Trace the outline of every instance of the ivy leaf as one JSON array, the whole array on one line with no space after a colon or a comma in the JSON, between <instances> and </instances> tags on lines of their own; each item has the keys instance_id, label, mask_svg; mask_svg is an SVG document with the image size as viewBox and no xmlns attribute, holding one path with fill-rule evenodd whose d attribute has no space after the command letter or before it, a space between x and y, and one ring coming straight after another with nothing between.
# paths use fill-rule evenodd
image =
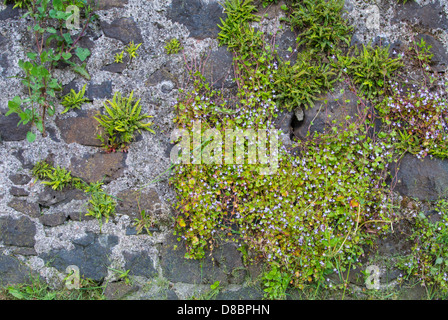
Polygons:
<instances>
[{"instance_id":1,"label":"ivy leaf","mask_svg":"<svg viewBox=\"0 0 448 320\"><path fill-rule=\"evenodd\" d=\"M73 55L69 52L66 52L62 53L62 58L65 60L69 60L72 56Z\"/></svg>"},{"instance_id":2,"label":"ivy leaf","mask_svg":"<svg viewBox=\"0 0 448 320\"><path fill-rule=\"evenodd\" d=\"M63 37L67 43L69 45L73 43L73 41L69 33L65 33L64 32Z\"/></svg>"},{"instance_id":3,"label":"ivy leaf","mask_svg":"<svg viewBox=\"0 0 448 320\"><path fill-rule=\"evenodd\" d=\"M85 48L82 48L78 47L77 49L76 47L75 53L81 61L82 63L90 54L90 53L89 49Z\"/></svg>"},{"instance_id":4,"label":"ivy leaf","mask_svg":"<svg viewBox=\"0 0 448 320\"><path fill-rule=\"evenodd\" d=\"M19 96L15 96L12 100L8 101L8 106L9 110L6 114L6 116L14 112L18 113L16 112L20 111L20 106L22 102Z\"/></svg>"},{"instance_id":5,"label":"ivy leaf","mask_svg":"<svg viewBox=\"0 0 448 320\"><path fill-rule=\"evenodd\" d=\"M37 129L41 132L43 132L43 125L42 121L37 121L36 124Z\"/></svg>"},{"instance_id":6,"label":"ivy leaf","mask_svg":"<svg viewBox=\"0 0 448 320\"><path fill-rule=\"evenodd\" d=\"M29 59L32 60L36 59L37 55L38 54L33 52L29 52L26 54Z\"/></svg>"},{"instance_id":7,"label":"ivy leaf","mask_svg":"<svg viewBox=\"0 0 448 320\"><path fill-rule=\"evenodd\" d=\"M27 133L27 137L26 137L28 141L29 142L31 143L35 141L36 137L36 135L30 131Z\"/></svg>"},{"instance_id":8,"label":"ivy leaf","mask_svg":"<svg viewBox=\"0 0 448 320\"><path fill-rule=\"evenodd\" d=\"M63 9L62 0L53 0L53 7L57 10L61 10Z\"/></svg>"},{"instance_id":9,"label":"ivy leaf","mask_svg":"<svg viewBox=\"0 0 448 320\"><path fill-rule=\"evenodd\" d=\"M53 34L57 33L57 30L55 28L51 27L47 27L46 31L49 33Z\"/></svg>"}]
</instances>

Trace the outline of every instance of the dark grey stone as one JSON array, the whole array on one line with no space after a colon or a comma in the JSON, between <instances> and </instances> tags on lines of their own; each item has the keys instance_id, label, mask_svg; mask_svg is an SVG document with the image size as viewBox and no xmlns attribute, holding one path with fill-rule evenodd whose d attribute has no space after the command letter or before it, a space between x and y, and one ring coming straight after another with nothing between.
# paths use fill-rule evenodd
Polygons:
<instances>
[{"instance_id":1,"label":"dark grey stone","mask_svg":"<svg viewBox=\"0 0 448 320\"><path fill-rule=\"evenodd\" d=\"M277 43L278 47L278 54L281 59L282 60L286 62L286 61L290 61L290 66L294 65L297 58L297 52L294 52L295 49L297 45L296 39L297 37L296 33L295 33L289 29L287 29L280 37ZM288 51L288 47L292 49L292 51Z\"/></svg>"},{"instance_id":2,"label":"dark grey stone","mask_svg":"<svg viewBox=\"0 0 448 320\"><path fill-rule=\"evenodd\" d=\"M126 284L123 280L118 282L109 282L106 287L104 292L104 296L109 300L118 300L122 299L126 296L137 291L138 291L139 287L138 285L130 285Z\"/></svg>"},{"instance_id":3,"label":"dark grey stone","mask_svg":"<svg viewBox=\"0 0 448 320\"><path fill-rule=\"evenodd\" d=\"M208 2L207 3L199 0L173 0L168 12L168 18L174 21L182 24L186 26L190 32L189 36L197 39L216 38L220 30L218 26L221 17L224 21L226 16L223 12L223 7L218 2L213 0Z\"/></svg>"},{"instance_id":4,"label":"dark grey stone","mask_svg":"<svg viewBox=\"0 0 448 320\"><path fill-rule=\"evenodd\" d=\"M29 194L29 192L22 188L19 188L14 186L10 188L10 194L14 196L20 197L21 196L28 196Z\"/></svg>"},{"instance_id":5,"label":"dark grey stone","mask_svg":"<svg viewBox=\"0 0 448 320\"><path fill-rule=\"evenodd\" d=\"M87 233L86 236L72 240L72 243L76 245L78 245L84 247L88 246L94 243L96 238L96 235L93 233Z\"/></svg>"},{"instance_id":6,"label":"dark grey stone","mask_svg":"<svg viewBox=\"0 0 448 320\"><path fill-rule=\"evenodd\" d=\"M100 84L96 84L90 83L87 87L85 94L85 97L89 99L89 100L102 99L110 99L112 96L112 81L105 81Z\"/></svg>"},{"instance_id":7,"label":"dark grey stone","mask_svg":"<svg viewBox=\"0 0 448 320\"><path fill-rule=\"evenodd\" d=\"M102 67L101 69L102 71L106 71L114 73L122 73L126 68L127 64L124 62L122 63L113 63Z\"/></svg>"},{"instance_id":8,"label":"dark grey stone","mask_svg":"<svg viewBox=\"0 0 448 320\"><path fill-rule=\"evenodd\" d=\"M402 285L398 295L397 300L412 300L414 301L419 300L423 300L427 299L428 295L428 289L418 283L415 283L415 281L404 281Z\"/></svg>"},{"instance_id":9,"label":"dark grey stone","mask_svg":"<svg viewBox=\"0 0 448 320\"><path fill-rule=\"evenodd\" d=\"M218 247L213 254L214 259L218 263L220 267L227 276L227 282L230 284L242 284L247 274L247 270L245 268L243 264L241 253L237 249L236 245L232 243L227 243Z\"/></svg>"},{"instance_id":10,"label":"dark grey stone","mask_svg":"<svg viewBox=\"0 0 448 320\"><path fill-rule=\"evenodd\" d=\"M106 37L112 38L121 41L124 45L128 45L132 40L135 45L144 42L142 37L141 32L133 18L120 18L115 20L109 24L106 22L101 22L101 27Z\"/></svg>"},{"instance_id":11,"label":"dark grey stone","mask_svg":"<svg viewBox=\"0 0 448 320\"><path fill-rule=\"evenodd\" d=\"M393 281L398 278L400 274L405 274L402 270L395 268L386 268L385 272L380 276L380 283L384 284L389 283Z\"/></svg>"},{"instance_id":12,"label":"dark grey stone","mask_svg":"<svg viewBox=\"0 0 448 320\"><path fill-rule=\"evenodd\" d=\"M17 18L21 15L20 14L19 8L14 8L13 10L14 4L8 4L5 10L0 11L0 21L10 19Z\"/></svg>"},{"instance_id":13,"label":"dark grey stone","mask_svg":"<svg viewBox=\"0 0 448 320\"><path fill-rule=\"evenodd\" d=\"M242 287L241 289L234 291L227 290L219 292L216 297L216 300L260 300L263 298L264 294L260 287Z\"/></svg>"},{"instance_id":14,"label":"dark grey stone","mask_svg":"<svg viewBox=\"0 0 448 320\"><path fill-rule=\"evenodd\" d=\"M68 215L69 219L73 221L87 221L96 219L96 218L92 216L87 216L86 214L88 213L84 212L70 212Z\"/></svg>"},{"instance_id":15,"label":"dark grey stone","mask_svg":"<svg viewBox=\"0 0 448 320\"><path fill-rule=\"evenodd\" d=\"M282 130L283 133L288 134L289 134L292 128L292 124L294 113L293 111L281 111L277 116L274 121L275 128L278 130Z\"/></svg>"},{"instance_id":16,"label":"dark grey stone","mask_svg":"<svg viewBox=\"0 0 448 320\"><path fill-rule=\"evenodd\" d=\"M178 242L170 237L168 242L163 244L160 258L163 276L172 282L177 282L199 284L203 283L208 284L212 284L216 281L220 281L222 283L227 282L227 277L217 265L214 265L209 257L200 261L189 259L185 259L185 255L186 251L182 243ZM174 245L178 245L176 249L174 249Z\"/></svg>"},{"instance_id":17,"label":"dark grey stone","mask_svg":"<svg viewBox=\"0 0 448 320\"><path fill-rule=\"evenodd\" d=\"M430 29L436 29L440 28L447 31L448 25L448 20L445 14L442 6L439 1L422 6L420 6L417 2L413 1L407 1L405 4L401 3L397 4L397 8L395 17L390 21L393 23L397 23L400 21L406 21L415 27L419 25L422 27Z\"/></svg>"},{"instance_id":18,"label":"dark grey stone","mask_svg":"<svg viewBox=\"0 0 448 320\"><path fill-rule=\"evenodd\" d=\"M86 200L88 197L86 193L81 190L75 189L71 189L55 190L48 186L45 186L44 190L37 195L38 199L37 202L41 205L45 207L49 207L56 204L60 204L67 203L73 200Z\"/></svg>"},{"instance_id":19,"label":"dark grey stone","mask_svg":"<svg viewBox=\"0 0 448 320\"><path fill-rule=\"evenodd\" d=\"M163 81L170 81L174 84L177 77L176 76L176 68L169 63L167 63L155 71L150 75L149 75L148 79L145 83L146 85L151 86L155 86L162 82Z\"/></svg>"},{"instance_id":20,"label":"dark grey stone","mask_svg":"<svg viewBox=\"0 0 448 320\"><path fill-rule=\"evenodd\" d=\"M27 176L29 175L21 174L11 174L9 177L10 180L16 185L24 185L28 184L31 180L31 177Z\"/></svg>"},{"instance_id":21,"label":"dark grey stone","mask_svg":"<svg viewBox=\"0 0 448 320\"><path fill-rule=\"evenodd\" d=\"M68 94L73 90L78 93L82 86L78 85L77 81L76 80L72 80L72 81L68 83L69 84L63 86L61 95L63 96ZM76 108L75 111L77 110Z\"/></svg>"},{"instance_id":22,"label":"dark grey stone","mask_svg":"<svg viewBox=\"0 0 448 320\"><path fill-rule=\"evenodd\" d=\"M179 300L179 298L175 292L175 291L171 289L168 289L165 291L166 295L166 300Z\"/></svg>"},{"instance_id":23,"label":"dark grey stone","mask_svg":"<svg viewBox=\"0 0 448 320\"><path fill-rule=\"evenodd\" d=\"M31 129L31 123L24 125L22 124L18 125L20 118L16 113L11 114L7 117L3 112L0 116L0 135L3 141L20 141L26 139L27 132Z\"/></svg>"},{"instance_id":24,"label":"dark grey stone","mask_svg":"<svg viewBox=\"0 0 448 320\"><path fill-rule=\"evenodd\" d=\"M45 226L52 227L64 224L67 219L67 217L65 213L63 212L56 212L58 213L49 214L45 214L40 217L40 222Z\"/></svg>"},{"instance_id":25,"label":"dark grey stone","mask_svg":"<svg viewBox=\"0 0 448 320\"><path fill-rule=\"evenodd\" d=\"M36 227L34 223L27 217L23 216L17 219L16 219L9 216L0 218L0 239L5 245L9 245L23 247L34 247L35 243L34 237L36 233Z\"/></svg>"},{"instance_id":26,"label":"dark grey stone","mask_svg":"<svg viewBox=\"0 0 448 320\"><path fill-rule=\"evenodd\" d=\"M123 255L125 262L125 269L129 270L129 275L140 276L148 278L152 278L158 274L154 267L154 263L152 259L146 251L142 251L137 253L131 253L124 251Z\"/></svg>"},{"instance_id":27,"label":"dark grey stone","mask_svg":"<svg viewBox=\"0 0 448 320\"><path fill-rule=\"evenodd\" d=\"M61 142L57 136L56 134L56 130L54 128L46 126L46 132L50 138L52 140L56 142Z\"/></svg>"},{"instance_id":28,"label":"dark grey stone","mask_svg":"<svg viewBox=\"0 0 448 320\"><path fill-rule=\"evenodd\" d=\"M0 255L0 285L5 286L19 284L30 283L30 274L32 273L31 269L20 262L17 258L9 256L4 255Z\"/></svg>"},{"instance_id":29,"label":"dark grey stone","mask_svg":"<svg viewBox=\"0 0 448 320\"><path fill-rule=\"evenodd\" d=\"M81 276L100 282L103 281L108 272L108 267L110 264L109 256L113 247L118 244L118 237L113 235L100 235L88 233L85 237L72 241L76 249L70 250L63 249L55 250L51 250L50 252L41 254L40 256L49 266L54 267L64 273L68 265L75 265L79 267Z\"/></svg>"},{"instance_id":30,"label":"dark grey stone","mask_svg":"<svg viewBox=\"0 0 448 320\"><path fill-rule=\"evenodd\" d=\"M144 234L148 234L145 228L142 229L140 233L137 233L137 231L136 227L127 227L125 233L127 235L133 235ZM158 232L161 231L157 228L148 228L150 233L154 232Z\"/></svg>"},{"instance_id":31,"label":"dark grey stone","mask_svg":"<svg viewBox=\"0 0 448 320\"><path fill-rule=\"evenodd\" d=\"M2 70L1 75L4 76L5 76L7 71L9 67L8 59L6 54L1 54L0 57L0 66ZM1 44L1 38L0 40L0 46Z\"/></svg>"},{"instance_id":32,"label":"dark grey stone","mask_svg":"<svg viewBox=\"0 0 448 320\"><path fill-rule=\"evenodd\" d=\"M212 84L214 88L219 89L223 87L228 88L236 87L236 82L233 81L234 76L234 72L232 64L233 62L233 57L232 53L227 50L227 47L219 47L218 49L211 52L207 58L206 63L204 67L204 75L207 81Z\"/></svg>"},{"instance_id":33,"label":"dark grey stone","mask_svg":"<svg viewBox=\"0 0 448 320\"><path fill-rule=\"evenodd\" d=\"M163 244L160 257L163 276L172 282L178 282L200 284L212 284L216 281L220 281L221 284L236 283L241 283L245 274L245 270L243 270L242 259L236 248L232 248L232 244L224 245L214 249L213 256L214 260L206 253L206 258L199 260L185 259L186 250L183 244L177 241L176 237L169 235L167 242ZM174 245L178 246L174 250Z\"/></svg>"},{"instance_id":34,"label":"dark grey stone","mask_svg":"<svg viewBox=\"0 0 448 320\"><path fill-rule=\"evenodd\" d=\"M16 210L17 211L27 215L31 217L38 218L40 215L40 208L38 204L36 203L31 203L26 200L22 200L17 198L13 198L8 204L8 206Z\"/></svg>"},{"instance_id":35,"label":"dark grey stone","mask_svg":"<svg viewBox=\"0 0 448 320\"><path fill-rule=\"evenodd\" d=\"M406 154L399 163L398 166L394 164L391 168L391 173L394 177L391 182L393 186L395 184L394 190L399 192L401 195L422 200L434 201L440 198L445 198L448 194L448 160L446 159L431 158L427 156L423 159L419 159L415 156L410 154ZM397 168L399 168L397 173Z\"/></svg>"},{"instance_id":36,"label":"dark grey stone","mask_svg":"<svg viewBox=\"0 0 448 320\"><path fill-rule=\"evenodd\" d=\"M18 248L14 248L12 251L13 254L17 254L25 256L30 256L37 255L37 253L34 248L24 247L16 247Z\"/></svg>"}]
</instances>

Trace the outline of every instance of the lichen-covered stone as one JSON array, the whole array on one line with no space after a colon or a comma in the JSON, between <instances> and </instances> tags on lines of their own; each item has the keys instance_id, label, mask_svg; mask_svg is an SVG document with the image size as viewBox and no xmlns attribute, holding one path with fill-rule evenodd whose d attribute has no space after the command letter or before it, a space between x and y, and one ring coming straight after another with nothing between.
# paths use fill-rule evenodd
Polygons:
<instances>
[{"instance_id":1,"label":"lichen-covered stone","mask_svg":"<svg viewBox=\"0 0 448 320\"><path fill-rule=\"evenodd\" d=\"M125 214L133 219L137 218L141 218L141 211L144 210L146 214L155 215L162 213L161 211L166 209L165 208L158 195L156 191L152 188L148 188L140 191L136 190L128 189L121 192L117 195L118 201L115 212Z\"/></svg>"},{"instance_id":2,"label":"lichen-covered stone","mask_svg":"<svg viewBox=\"0 0 448 320\"><path fill-rule=\"evenodd\" d=\"M38 218L40 215L40 208L38 204L36 203L28 202L27 200L17 199L19 198L15 198L8 202L8 206L12 208L17 211L27 215L31 217Z\"/></svg>"},{"instance_id":3,"label":"lichen-covered stone","mask_svg":"<svg viewBox=\"0 0 448 320\"><path fill-rule=\"evenodd\" d=\"M99 139L96 139L97 135L98 134L102 135L103 131L98 122L94 117L99 112L91 111L80 111L76 117L64 118L66 119L58 118L56 119L56 123L58 127L61 132L61 136L63 140L67 143L78 143L82 145L89 146L101 147L102 143Z\"/></svg>"},{"instance_id":4,"label":"lichen-covered stone","mask_svg":"<svg viewBox=\"0 0 448 320\"><path fill-rule=\"evenodd\" d=\"M81 178L88 183L100 181L104 178L104 182L108 182L120 176L126 167L126 160L127 154L122 152L112 153L105 153L99 152L92 155L88 154L81 156L76 156L71 158L70 170L73 176Z\"/></svg>"}]
</instances>

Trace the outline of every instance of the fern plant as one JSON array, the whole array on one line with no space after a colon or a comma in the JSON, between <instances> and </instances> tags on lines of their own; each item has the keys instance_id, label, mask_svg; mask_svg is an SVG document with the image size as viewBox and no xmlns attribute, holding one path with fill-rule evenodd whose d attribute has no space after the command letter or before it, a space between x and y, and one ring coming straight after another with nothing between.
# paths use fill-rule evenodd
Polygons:
<instances>
[{"instance_id":1,"label":"fern plant","mask_svg":"<svg viewBox=\"0 0 448 320\"><path fill-rule=\"evenodd\" d=\"M153 122L142 122L148 118L152 118L152 116L141 114L140 98L135 104L133 97L133 90L128 98L122 97L120 92L116 92L112 100L107 100L105 104L104 103L106 114L100 114L94 117L105 130L106 137L99 135L96 137L103 142L103 146L110 152L114 152L119 149L126 151L133 138L137 130L140 134L142 130L154 132L150 127Z\"/></svg>"},{"instance_id":2,"label":"fern plant","mask_svg":"<svg viewBox=\"0 0 448 320\"><path fill-rule=\"evenodd\" d=\"M319 94L327 91L332 88L335 81L333 69L329 65L318 62L311 62L309 52L304 52L299 54L295 65L292 68L289 61L280 64L276 76L275 82L277 95L276 100L286 109L290 111L296 107L303 106L306 110L310 107L314 107L314 102Z\"/></svg>"},{"instance_id":3,"label":"fern plant","mask_svg":"<svg viewBox=\"0 0 448 320\"><path fill-rule=\"evenodd\" d=\"M256 7L252 4L253 0L226 0L224 6L224 12L228 15L225 21L220 18L222 24L217 26L222 30L218 35L219 45L226 45L230 48L240 47L241 39L245 35L245 31L249 29L249 22L255 21L259 21L261 17L255 16L252 12L256 11Z\"/></svg>"},{"instance_id":4,"label":"fern plant","mask_svg":"<svg viewBox=\"0 0 448 320\"><path fill-rule=\"evenodd\" d=\"M32 175L38 179L48 179L53 170L52 166L48 163L45 161L38 161L34 166L32 170Z\"/></svg>"},{"instance_id":5,"label":"fern plant","mask_svg":"<svg viewBox=\"0 0 448 320\"><path fill-rule=\"evenodd\" d=\"M70 185L73 183L73 179L71 175L71 172L66 170L65 168L60 168L58 165L55 169L54 167L52 171L53 172L47 173L47 177L48 181L44 181L41 183L49 186L54 190L61 190L65 187Z\"/></svg>"},{"instance_id":6,"label":"fern plant","mask_svg":"<svg viewBox=\"0 0 448 320\"><path fill-rule=\"evenodd\" d=\"M3 4L14 3L13 9L17 7L21 9L25 8L31 4L31 0L5 0Z\"/></svg>"},{"instance_id":7,"label":"fern plant","mask_svg":"<svg viewBox=\"0 0 448 320\"><path fill-rule=\"evenodd\" d=\"M115 210L117 202L112 196L104 192L102 188L102 182L97 182L89 185L85 190L86 193L90 194L91 197L88 203L87 211L86 216L91 216L97 219L99 223L100 229L101 233L103 217L105 218L106 224L112 215L115 215Z\"/></svg>"},{"instance_id":8,"label":"fern plant","mask_svg":"<svg viewBox=\"0 0 448 320\"><path fill-rule=\"evenodd\" d=\"M117 63L123 63L123 61L124 51L119 52L121 53L116 53L114 57L114 62Z\"/></svg>"},{"instance_id":9,"label":"fern plant","mask_svg":"<svg viewBox=\"0 0 448 320\"><path fill-rule=\"evenodd\" d=\"M125 49L129 56L130 60L137 57L138 55L136 51L140 47L142 43L140 43L136 45L135 46L133 41L131 41L127 47Z\"/></svg>"},{"instance_id":10,"label":"fern plant","mask_svg":"<svg viewBox=\"0 0 448 320\"><path fill-rule=\"evenodd\" d=\"M350 33L353 28L347 24L346 20L342 18L340 13L344 4L344 0L304 0L303 3L293 5L294 8L289 20L293 27L304 31L298 35L297 40L299 45L303 44L310 48L313 52L333 52L334 50L341 41L350 46Z\"/></svg>"},{"instance_id":11,"label":"fern plant","mask_svg":"<svg viewBox=\"0 0 448 320\"><path fill-rule=\"evenodd\" d=\"M60 114L63 114L72 109L77 108L75 109L80 109L81 105L87 101L88 101L88 99L84 97L86 87L86 83L78 93L76 93L72 88L70 93L64 96L63 100L61 103L65 108L65 110Z\"/></svg>"},{"instance_id":12,"label":"fern plant","mask_svg":"<svg viewBox=\"0 0 448 320\"><path fill-rule=\"evenodd\" d=\"M183 47L181 47L181 44L178 39L174 38L169 41L167 41L165 47L164 47L166 52L168 55L173 54L177 54L181 49L182 51Z\"/></svg>"},{"instance_id":13,"label":"fern plant","mask_svg":"<svg viewBox=\"0 0 448 320\"><path fill-rule=\"evenodd\" d=\"M354 54L345 56L338 55L338 62L341 72L345 72L352 77L355 84L358 85L360 92L364 94L368 99L374 98L384 92L383 88L388 83L389 79L393 76L393 72L403 65L401 61L401 57L393 59L389 57L389 47L377 47L373 48L370 44L366 46L364 44L361 53L357 47L355 47Z\"/></svg>"}]
</instances>

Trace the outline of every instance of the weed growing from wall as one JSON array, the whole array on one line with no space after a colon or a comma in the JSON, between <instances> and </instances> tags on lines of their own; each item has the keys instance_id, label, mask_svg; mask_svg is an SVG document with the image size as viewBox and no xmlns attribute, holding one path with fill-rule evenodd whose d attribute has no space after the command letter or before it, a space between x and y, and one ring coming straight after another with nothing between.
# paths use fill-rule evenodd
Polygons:
<instances>
[{"instance_id":1,"label":"weed growing from wall","mask_svg":"<svg viewBox=\"0 0 448 320\"><path fill-rule=\"evenodd\" d=\"M52 116L56 111L55 106L56 92L62 89L56 78L52 76L53 69L62 62L70 65L74 71L89 79L91 79L85 68L85 63L79 65L73 62L72 56L77 56L82 63L90 54L89 49L78 47L78 42L84 34L87 27L94 17L93 12L87 4L81 0L72 1L56 0L30 0L27 13L22 17L30 17L33 21L33 26L29 26L29 31L33 33L36 46L36 52L26 52L27 60L19 60L19 66L23 72L23 76L18 76L28 91L28 97L15 96L8 104L9 111L5 115L16 113L21 117L18 125L32 123L45 137L45 120L47 115ZM83 29L74 41L66 28L66 23L72 17L72 12L66 12L68 5L74 5L79 9L83 9L86 17ZM37 136L30 130L27 135L27 140L32 143ZM50 46L53 42L57 45L56 49Z\"/></svg>"}]
</instances>

